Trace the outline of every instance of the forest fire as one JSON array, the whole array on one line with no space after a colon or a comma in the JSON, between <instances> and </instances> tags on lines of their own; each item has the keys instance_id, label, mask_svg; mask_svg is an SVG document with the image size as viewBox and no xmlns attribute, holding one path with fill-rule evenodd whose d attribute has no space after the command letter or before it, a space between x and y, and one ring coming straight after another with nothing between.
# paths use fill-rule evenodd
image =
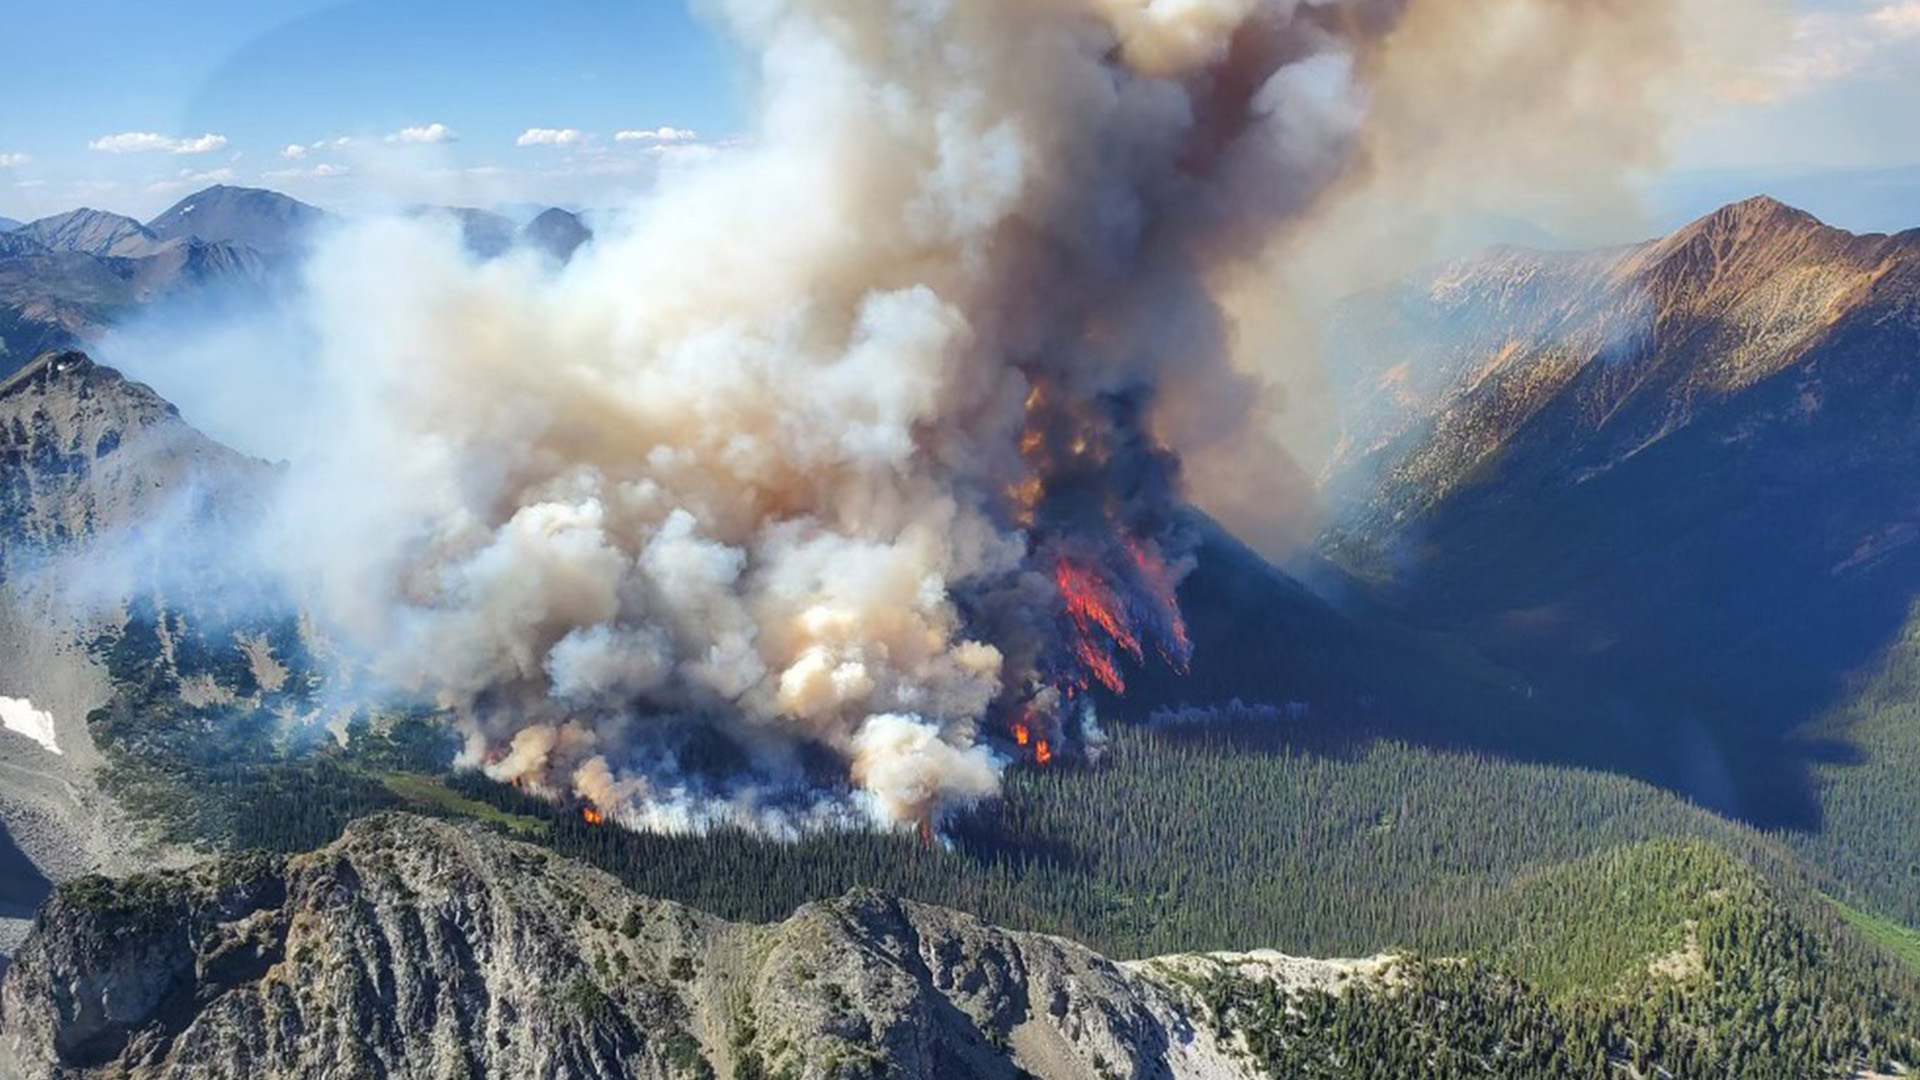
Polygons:
<instances>
[{"instance_id":1,"label":"forest fire","mask_svg":"<svg viewBox=\"0 0 1920 1080\"><path fill-rule=\"evenodd\" d=\"M1043 766L1056 759L1061 748L1077 745L1077 719L1087 693L1098 688L1119 696L1127 690L1126 664L1143 665L1149 646L1175 671L1186 670L1192 647L1176 594L1187 545L1173 508L1181 502L1178 457L1156 437L1148 420L1154 394L1146 387L1090 394L1061 371L1038 365L1024 372L1030 381L1017 451L1025 471L1005 491L1011 521L1028 534L1030 563L1049 578L1053 595L1052 627L1008 714L1004 729L1032 761ZM1098 352L1117 340L1096 320L1081 328L1080 348Z\"/></svg>"},{"instance_id":2,"label":"forest fire","mask_svg":"<svg viewBox=\"0 0 1920 1080\"><path fill-rule=\"evenodd\" d=\"M1125 692L1125 682L1118 668L1114 649L1122 650L1139 662L1143 657L1139 637L1127 623L1120 599L1101 576L1067 558L1061 558L1056 562L1055 579L1066 616L1073 630L1071 648L1088 675L1116 694Z\"/></svg>"},{"instance_id":3,"label":"forest fire","mask_svg":"<svg viewBox=\"0 0 1920 1080\"><path fill-rule=\"evenodd\" d=\"M605 813L593 807L584 807L582 811L582 819L586 824L598 826L605 823Z\"/></svg>"}]
</instances>

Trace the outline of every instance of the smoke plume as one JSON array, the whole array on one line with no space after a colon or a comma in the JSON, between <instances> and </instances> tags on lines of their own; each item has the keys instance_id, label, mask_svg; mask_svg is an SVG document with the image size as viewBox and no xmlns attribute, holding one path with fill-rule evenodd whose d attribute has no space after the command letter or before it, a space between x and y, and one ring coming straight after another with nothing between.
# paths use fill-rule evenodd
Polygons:
<instances>
[{"instance_id":1,"label":"smoke plume","mask_svg":"<svg viewBox=\"0 0 1920 1080\"><path fill-rule=\"evenodd\" d=\"M740 147L669 168L654 191L562 271L516 256L477 265L433 222L379 221L348 226L323 244L307 270L314 406L327 428L293 463L268 544L333 641L363 659L366 677L457 716L473 766L643 828L743 825L783 833L850 823L923 826L994 792L1008 763L1074 753L1092 734L1084 709L1092 687L1122 690L1130 663L1184 665L1189 647L1174 592L1192 557L1175 512L1183 498L1179 451L1241 426L1261 391L1230 362L1234 332L1216 296L1352 169L1369 114L1369 84L1410 0L718 0L715 19L759 59L759 126Z\"/></svg>"}]
</instances>

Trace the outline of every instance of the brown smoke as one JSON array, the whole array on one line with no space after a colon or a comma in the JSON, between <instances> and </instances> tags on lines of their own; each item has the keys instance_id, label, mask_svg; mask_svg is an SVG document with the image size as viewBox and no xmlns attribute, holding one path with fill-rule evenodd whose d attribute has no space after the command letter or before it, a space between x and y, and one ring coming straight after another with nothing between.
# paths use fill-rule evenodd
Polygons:
<instances>
[{"instance_id":1,"label":"brown smoke","mask_svg":"<svg viewBox=\"0 0 1920 1080\"><path fill-rule=\"evenodd\" d=\"M746 146L669 171L657 191L557 277L532 259L474 265L428 223L384 221L343 231L310 268L313 328L339 436L296 467L280 521L280 550L326 622L386 685L451 710L468 734L469 760L495 776L591 803L632 827L691 830L732 823L783 833L852 822L921 823L993 793L1008 761L1070 749L1089 688L1121 688L1127 663L1184 664L1186 641L1173 590L1190 557L1180 526L1181 454L1289 518L1309 504L1299 472L1283 454L1234 460L1232 433L1263 431L1262 381L1232 363L1237 330L1218 299L1341 194L1437 167L1416 129L1437 120L1420 88L1510 54L1427 55L1469 36L1471 8L1525 24L1533 7L1597 12L1550 19L1555 34L1598 34L1619 4L1515 0L1320 0L721 0L722 23L761 59L760 128ZM1493 97L1542 81L1584 101L1607 80L1566 53L1480 84Z\"/></svg>"},{"instance_id":2,"label":"brown smoke","mask_svg":"<svg viewBox=\"0 0 1920 1080\"><path fill-rule=\"evenodd\" d=\"M1790 37L1791 5L1784 0L1457 0L1411 4L1394 30L1367 42L1359 64L1366 103L1350 166L1313 209L1272 234L1267 256L1221 288L1240 330L1235 362L1249 377L1250 422L1187 459L1196 499L1269 554L1284 555L1315 531L1308 479L1336 427L1314 336L1321 306L1457 253L1486 228L1522 224L1575 244L1618 243L1652 232L1635 182L1660 170L1691 123L1745 95L1766 57L1778 54ZM1265 488L1252 462L1285 461ZM1306 472L1292 472L1287 452L1307 463Z\"/></svg>"}]
</instances>

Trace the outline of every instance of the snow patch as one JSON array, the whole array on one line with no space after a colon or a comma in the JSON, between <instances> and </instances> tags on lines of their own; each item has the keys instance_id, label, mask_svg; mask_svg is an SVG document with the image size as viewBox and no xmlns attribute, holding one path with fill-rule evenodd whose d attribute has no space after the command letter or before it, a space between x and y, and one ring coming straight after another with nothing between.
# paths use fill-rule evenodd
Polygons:
<instances>
[{"instance_id":1,"label":"snow patch","mask_svg":"<svg viewBox=\"0 0 1920 1080\"><path fill-rule=\"evenodd\" d=\"M0 726L31 739L51 753L62 754L57 742L55 723L51 714L35 708L29 700L0 696Z\"/></svg>"}]
</instances>

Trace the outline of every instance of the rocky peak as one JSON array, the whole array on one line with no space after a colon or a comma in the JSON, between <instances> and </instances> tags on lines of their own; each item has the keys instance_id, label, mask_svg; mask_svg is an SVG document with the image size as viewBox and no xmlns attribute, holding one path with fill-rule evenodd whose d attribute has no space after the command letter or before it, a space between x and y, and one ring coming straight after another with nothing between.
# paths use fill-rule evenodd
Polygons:
<instances>
[{"instance_id":1,"label":"rocky peak","mask_svg":"<svg viewBox=\"0 0 1920 1080\"><path fill-rule=\"evenodd\" d=\"M1196 1007L1175 979L1162 983L1148 966L1122 966L1062 940L995 929L965 915L865 892L806 907L774 926L741 926L631 893L609 876L480 829L398 814L360 820L332 845L298 858L228 857L191 871L124 880L86 879L59 888L0 986L0 1071L36 1077L282 1076L523 1077L867 1076L960 1080L971 1077L1243 1077L1254 1069L1190 1014Z\"/></svg>"},{"instance_id":2,"label":"rocky peak","mask_svg":"<svg viewBox=\"0 0 1920 1080\"><path fill-rule=\"evenodd\" d=\"M139 257L152 253L160 245L160 239L137 221L121 215L89 208L82 208L33 222L20 228L17 235L29 238L52 250L75 252L104 257Z\"/></svg>"},{"instance_id":3,"label":"rocky peak","mask_svg":"<svg viewBox=\"0 0 1920 1080\"><path fill-rule=\"evenodd\" d=\"M247 246L266 253L280 253L294 249L304 241L308 232L328 217L324 211L280 193L262 189L217 185L186 197L147 224L147 228L161 240L195 239Z\"/></svg>"},{"instance_id":4,"label":"rocky peak","mask_svg":"<svg viewBox=\"0 0 1920 1080\"><path fill-rule=\"evenodd\" d=\"M47 353L0 382L0 516L8 539L37 547L71 542L100 531L146 520L184 492L218 505L258 480L264 467L218 445L183 423L174 407L152 390L75 351Z\"/></svg>"}]
</instances>

